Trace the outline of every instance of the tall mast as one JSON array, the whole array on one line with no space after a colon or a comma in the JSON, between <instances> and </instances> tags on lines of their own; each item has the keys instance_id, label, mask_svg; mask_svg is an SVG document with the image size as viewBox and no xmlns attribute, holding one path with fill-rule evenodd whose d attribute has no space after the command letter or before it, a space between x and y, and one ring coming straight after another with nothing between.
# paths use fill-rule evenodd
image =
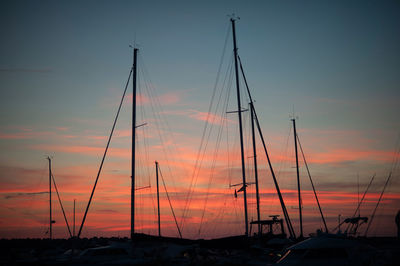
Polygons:
<instances>
[{"instance_id":1,"label":"tall mast","mask_svg":"<svg viewBox=\"0 0 400 266\"><path fill-rule=\"evenodd\" d=\"M248 222L247 201L247 192L246 188L247 186L245 172L245 167L244 148L243 141L242 118L242 114L240 96L239 76L238 69L238 60L236 40L235 23L235 19L231 18L232 27L233 35L234 57L235 61L235 69L236 83L237 93L238 111L239 125L240 137L241 157L242 171L243 185L244 201L245 223L245 235L248 236Z\"/></svg>"},{"instance_id":2,"label":"tall mast","mask_svg":"<svg viewBox=\"0 0 400 266\"><path fill-rule=\"evenodd\" d=\"M73 212L73 237L75 237L75 213L76 199L74 199Z\"/></svg>"},{"instance_id":3,"label":"tall mast","mask_svg":"<svg viewBox=\"0 0 400 266\"><path fill-rule=\"evenodd\" d=\"M293 122L294 138L295 153L296 161L297 180L298 194L299 215L300 229L300 238L303 238L303 230L302 217L301 190L300 186L299 169L298 157L297 138L296 125L295 121L295 117L293 117L292 122Z\"/></svg>"},{"instance_id":4,"label":"tall mast","mask_svg":"<svg viewBox=\"0 0 400 266\"><path fill-rule=\"evenodd\" d=\"M158 214L158 233L159 237L161 237L161 233L160 220L160 210L159 193L159 182L158 167L158 163L159 162L155 161L156 171L156 177L157 193L157 198Z\"/></svg>"},{"instance_id":5,"label":"tall mast","mask_svg":"<svg viewBox=\"0 0 400 266\"><path fill-rule=\"evenodd\" d=\"M77 237L79 238L82 232L83 227L90 207L91 202L93 198L96 187L100 176L101 172L110 143L118 118L122 105L123 101L125 97L126 93L133 70L133 68L131 68L125 87L122 98L121 99L113 124L111 130L107 143L106 147L104 151L103 155L97 174L93 188L83 217L82 222L79 229Z\"/></svg>"},{"instance_id":6,"label":"tall mast","mask_svg":"<svg viewBox=\"0 0 400 266\"><path fill-rule=\"evenodd\" d=\"M47 158L49 162L49 235L50 241L52 238L52 205L51 188L52 183L51 179L52 175L51 168L51 159L52 158L48 157Z\"/></svg>"},{"instance_id":7,"label":"tall mast","mask_svg":"<svg viewBox=\"0 0 400 266\"><path fill-rule=\"evenodd\" d=\"M254 169L255 180L256 190L256 197L257 211L258 229L258 233L261 237L262 232L261 232L260 215L260 203L259 188L258 177L257 158L256 145L255 136L254 117L254 110L253 103L251 100L250 104L251 120L252 139L253 145L253 149Z\"/></svg>"},{"instance_id":8,"label":"tall mast","mask_svg":"<svg viewBox=\"0 0 400 266\"><path fill-rule=\"evenodd\" d=\"M275 186L280 201L281 207L283 212L290 236L292 239L296 238L291 221L284 202L274 171L272 165L271 161L269 157L264 138L262 132L254 105L252 106L253 110L254 120L255 120L259 135L262 142L265 154L267 158L268 163L271 173ZM245 74L244 73L240 57L238 57L240 64L240 66L243 77L246 87L250 101L251 102L253 102L251 94L248 85Z\"/></svg>"},{"instance_id":9,"label":"tall mast","mask_svg":"<svg viewBox=\"0 0 400 266\"><path fill-rule=\"evenodd\" d=\"M135 139L136 117L136 93L137 71L137 55L138 49L134 47L133 64L132 68L133 74L133 78L132 82L133 86L132 103L132 141L131 156L132 156L131 163L131 239L133 238L135 231L134 222L135 224L135 215L134 217L135 211L135 156Z\"/></svg>"}]
</instances>

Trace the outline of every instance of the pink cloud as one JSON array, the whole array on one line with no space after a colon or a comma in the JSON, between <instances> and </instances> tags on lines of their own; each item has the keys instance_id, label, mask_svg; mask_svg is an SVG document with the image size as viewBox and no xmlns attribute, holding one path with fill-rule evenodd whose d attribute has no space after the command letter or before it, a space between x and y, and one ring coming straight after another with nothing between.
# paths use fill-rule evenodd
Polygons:
<instances>
[{"instance_id":1,"label":"pink cloud","mask_svg":"<svg viewBox=\"0 0 400 266\"><path fill-rule=\"evenodd\" d=\"M191 110L175 111L163 111L165 112L162 114L176 115L180 116L184 116L201 121L209 121L210 123L218 125L222 125L228 122L229 123L236 123L235 121L231 120L228 119L219 115L211 113L198 111L197 110L189 109Z\"/></svg>"},{"instance_id":2,"label":"pink cloud","mask_svg":"<svg viewBox=\"0 0 400 266\"><path fill-rule=\"evenodd\" d=\"M174 91L176 92L170 92L163 94L158 97L158 101L162 104L165 105L169 105L177 103L181 100L182 96L182 92L178 92Z\"/></svg>"},{"instance_id":3,"label":"pink cloud","mask_svg":"<svg viewBox=\"0 0 400 266\"><path fill-rule=\"evenodd\" d=\"M349 161L355 161L368 160L373 161L392 162L394 154L390 151L372 150L362 150L340 149L336 149L323 153L309 153L309 161L315 163L321 164L328 163L335 163ZM399 157L398 153L395 157Z\"/></svg>"},{"instance_id":4,"label":"pink cloud","mask_svg":"<svg viewBox=\"0 0 400 266\"><path fill-rule=\"evenodd\" d=\"M56 130L61 131L66 131L70 129L67 127L55 127Z\"/></svg>"},{"instance_id":5,"label":"pink cloud","mask_svg":"<svg viewBox=\"0 0 400 266\"><path fill-rule=\"evenodd\" d=\"M191 114L188 116L197 120L204 121L208 121L213 124L222 125L228 122L230 123L234 123L235 122L219 115L210 113L197 111L195 110L191 110Z\"/></svg>"}]
</instances>

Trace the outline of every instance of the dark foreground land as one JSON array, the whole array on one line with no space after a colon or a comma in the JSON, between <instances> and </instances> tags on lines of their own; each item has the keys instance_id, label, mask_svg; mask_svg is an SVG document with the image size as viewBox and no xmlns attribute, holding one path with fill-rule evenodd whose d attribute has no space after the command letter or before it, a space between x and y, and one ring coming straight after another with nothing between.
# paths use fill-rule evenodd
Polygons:
<instances>
[{"instance_id":1,"label":"dark foreground land","mask_svg":"<svg viewBox=\"0 0 400 266\"><path fill-rule=\"evenodd\" d=\"M286 247L292 244L286 239L263 240L252 238L245 238L241 236L214 240L189 240L170 238L161 238L142 235L137 235L133 241L127 238L58 239L51 240L45 239L24 239L0 240L0 265L87 265L91 264L112 265L270 265L275 263L282 255ZM377 249L375 262L369 265L382 265L387 266L400 265L400 241L394 238L369 238L362 240Z\"/></svg>"}]
</instances>

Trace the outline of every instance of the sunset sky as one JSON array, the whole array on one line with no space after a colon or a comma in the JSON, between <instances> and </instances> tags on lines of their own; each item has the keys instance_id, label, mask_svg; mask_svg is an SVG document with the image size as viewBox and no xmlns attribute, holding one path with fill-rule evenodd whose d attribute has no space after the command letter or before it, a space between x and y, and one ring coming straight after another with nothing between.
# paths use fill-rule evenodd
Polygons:
<instances>
[{"instance_id":1,"label":"sunset sky","mask_svg":"<svg viewBox=\"0 0 400 266\"><path fill-rule=\"evenodd\" d=\"M232 71L232 36L228 14L234 13L241 18L236 23L238 47L274 168L296 233L299 233L297 190L291 115L295 112L298 133L330 229L336 228L338 217L351 217L373 174L375 179L361 209L361 216L370 216L391 170L392 176L368 235L396 235L394 218L400 207L399 167L393 169L393 161L399 160L400 130L399 115L400 89L400 1L89 1L17 1L1 1L0 8L0 168L0 238L48 237L48 156L52 156L53 172L69 221L72 226L73 199L77 200L76 223L79 228L132 63L131 43L139 47L138 74L138 104L137 125L148 123L137 130L137 189L136 220L137 232L157 234L155 166L153 161L158 161L184 238L210 238L244 234L243 193L234 198L235 188L229 185L241 182L239 141L237 115L225 112L237 110ZM132 89L130 85L85 225L81 236L130 236L130 166ZM257 140L262 219L269 219L269 215L282 214L261 143ZM304 165L301 159L300 170L303 193L304 230L307 235L323 227ZM165 192L160 187L162 235L178 236ZM247 182L254 182L250 136L249 112L243 112ZM55 192L53 196L54 238L67 238L68 234ZM255 187L248 185L249 220L256 220ZM207 118L206 139L200 149L203 132ZM243 108L248 108L248 99L242 91Z\"/></svg>"}]
</instances>

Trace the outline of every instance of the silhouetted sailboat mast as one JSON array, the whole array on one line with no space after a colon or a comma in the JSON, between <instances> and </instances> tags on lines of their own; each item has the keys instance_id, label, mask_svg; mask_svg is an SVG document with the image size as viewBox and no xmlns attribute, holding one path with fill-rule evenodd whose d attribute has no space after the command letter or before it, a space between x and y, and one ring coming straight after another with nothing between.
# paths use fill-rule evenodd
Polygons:
<instances>
[{"instance_id":1,"label":"silhouetted sailboat mast","mask_svg":"<svg viewBox=\"0 0 400 266\"><path fill-rule=\"evenodd\" d=\"M267 158L268 163L269 167L274 183L278 196L284 217L288 228L289 234L292 239L296 238L290 218L279 187L272 165L267 149L263 134L259 122L257 114L255 109L254 104L250 104L251 112L253 112L253 118L255 122L259 136L263 145L264 151ZM244 73L242 64L239 55L238 58L240 65L240 67L243 78L250 101L250 103L254 103L253 99L251 95L247 80ZM259 220L256 222L260 223L263 222ZM256 186L257 191L258 190L258 186ZM259 205L258 208L260 208Z\"/></svg>"},{"instance_id":2,"label":"silhouetted sailboat mast","mask_svg":"<svg viewBox=\"0 0 400 266\"><path fill-rule=\"evenodd\" d=\"M159 178L158 163L159 162L155 161L156 173L156 177L157 193L157 201L158 217L158 236L161 237L161 233L160 216L160 209L159 192Z\"/></svg>"},{"instance_id":3,"label":"silhouetted sailboat mast","mask_svg":"<svg viewBox=\"0 0 400 266\"><path fill-rule=\"evenodd\" d=\"M234 59L235 61L235 72L237 95L238 112L239 128L240 138L241 158L242 174L243 186L244 204L245 226L245 235L248 236L248 222L247 199L247 189L245 165L244 150L243 140L242 117L242 113L240 97L240 89L239 80L237 47L236 40L235 24L235 20L232 16L231 20L233 36Z\"/></svg>"},{"instance_id":4,"label":"silhouetted sailboat mast","mask_svg":"<svg viewBox=\"0 0 400 266\"><path fill-rule=\"evenodd\" d=\"M304 153L302 147L300 140L296 131L295 135L297 142L299 145L300 150L303 158L304 164L305 164L308 175L313 191L318 207L323 223L324 224L325 232L328 233L328 229L325 218L324 217L316 191L309 169Z\"/></svg>"},{"instance_id":5,"label":"silhouetted sailboat mast","mask_svg":"<svg viewBox=\"0 0 400 266\"><path fill-rule=\"evenodd\" d=\"M135 231L135 191L140 189L149 188L150 186L135 188L135 148L136 128L146 125L146 123L140 125L136 125L136 99L137 77L137 59L138 49L134 47L130 46L133 50L133 62L118 109L107 143L100 165L94 185L83 218L77 237L79 238L81 234L88 212L98 181L110 143L120 112L122 105L123 101L125 97L131 76L132 76L132 87L133 91L132 96L132 133L131 146L132 144L131 153L131 220L130 237L134 239ZM175 222L177 226L178 232L182 239L182 235L176 219L164 180L162 179L163 183ZM161 235L160 228L160 213L158 218L159 228L159 235ZM157 167L158 171L161 175L162 178L161 170ZM159 201L159 195L158 197L158 203ZM158 183L157 188L158 190Z\"/></svg>"},{"instance_id":6,"label":"silhouetted sailboat mast","mask_svg":"<svg viewBox=\"0 0 400 266\"><path fill-rule=\"evenodd\" d=\"M260 202L259 189L258 174L257 161L256 142L255 135L254 118L254 114L253 110L254 108L253 103L254 102L250 101L250 105L251 123L251 130L252 136L253 152L254 172L255 177L256 193L256 202L257 208L256 206L257 216L257 220L259 221L261 220L260 211ZM258 233L260 237L262 234L262 227L261 223L258 223Z\"/></svg>"},{"instance_id":7,"label":"silhouetted sailboat mast","mask_svg":"<svg viewBox=\"0 0 400 266\"><path fill-rule=\"evenodd\" d=\"M130 71L120 103L111 130L107 143L98 171L94 185L87 205L79 230L77 237L79 238L82 232L83 227L86 220L87 214L97 185L98 181L105 159L115 127L119 116L123 101L125 97L126 93L133 70L136 66L133 66ZM131 228L131 235L133 234L134 230L134 224L132 221ZM131 221L133 216L134 219L134 211L135 210L131 211ZM132 175L132 180L133 186L134 188L134 174ZM135 47L134 52L134 54L137 54L137 50ZM133 190L132 199L134 199L134 189ZM134 206L134 201L130 204ZM134 151L133 153L133 161L134 159ZM134 146L134 140L133 142L132 146ZM134 57L134 63L135 61L135 55ZM133 174L134 170L132 170ZM135 96L132 97L135 98ZM136 76L136 71L135 74ZM133 131L134 133L134 128ZM134 135L133 138L134 139Z\"/></svg>"},{"instance_id":8,"label":"silhouetted sailboat mast","mask_svg":"<svg viewBox=\"0 0 400 266\"><path fill-rule=\"evenodd\" d=\"M49 157L47 157L49 164L48 163L49 171L49 238L51 241L52 237L52 226L53 222L52 217L52 197L51 193L52 191L51 186L52 182L51 179L52 175L51 168L51 158Z\"/></svg>"},{"instance_id":9,"label":"silhouetted sailboat mast","mask_svg":"<svg viewBox=\"0 0 400 266\"><path fill-rule=\"evenodd\" d=\"M247 199L246 187L247 187L245 172L245 167L244 152L243 143L242 122L242 118L241 114L242 112L240 99L239 76L238 68L240 62L240 67L242 74L246 87L250 101L250 105L252 121L252 125L253 149L256 185L257 209L257 215L259 230L261 232L260 208L258 179L255 141L254 122L255 121L264 149L277 192L288 229L291 238L296 238L291 221L281 194L279 186L277 182L267 150L265 142L254 106L254 102L252 98L243 69L240 59L237 52L236 36L235 27L235 19L233 16L231 19L233 38L234 54L236 79L237 97L238 106L239 128L240 138L242 171L243 185L242 189L238 190L244 192L244 204L245 226L245 234L248 235L248 222Z\"/></svg>"},{"instance_id":10,"label":"silhouetted sailboat mast","mask_svg":"<svg viewBox=\"0 0 400 266\"><path fill-rule=\"evenodd\" d=\"M303 238L303 228L302 209L301 192L300 177L299 172L299 168L298 155L297 140L296 123L295 121L296 119L293 114L292 123L293 121L294 140L295 153L296 163L297 182L298 194L298 202L299 214L300 234L299 238Z\"/></svg>"},{"instance_id":11,"label":"silhouetted sailboat mast","mask_svg":"<svg viewBox=\"0 0 400 266\"><path fill-rule=\"evenodd\" d=\"M133 63L132 70L133 74L132 85L133 89L132 100L132 139L131 160L131 238L133 238L135 231L135 147L136 125L136 104L137 70L137 55L138 49L134 47L133 59Z\"/></svg>"},{"instance_id":12,"label":"silhouetted sailboat mast","mask_svg":"<svg viewBox=\"0 0 400 266\"><path fill-rule=\"evenodd\" d=\"M52 172L51 163L51 159L48 155L47 159L49 163L49 212L49 239L52 239L53 235L52 226L52 224L56 222L53 220L52 213L52 184L54 184L54 186L57 196L60 205L64 218L70 237L72 237L72 234L70 228L60 196L58 190L53 173Z\"/></svg>"},{"instance_id":13,"label":"silhouetted sailboat mast","mask_svg":"<svg viewBox=\"0 0 400 266\"><path fill-rule=\"evenodd\" d=\"M76 199L74 199L73 210L73 237L75 237L75 217L76 203Z\"/></svg>"}]
</instances>

